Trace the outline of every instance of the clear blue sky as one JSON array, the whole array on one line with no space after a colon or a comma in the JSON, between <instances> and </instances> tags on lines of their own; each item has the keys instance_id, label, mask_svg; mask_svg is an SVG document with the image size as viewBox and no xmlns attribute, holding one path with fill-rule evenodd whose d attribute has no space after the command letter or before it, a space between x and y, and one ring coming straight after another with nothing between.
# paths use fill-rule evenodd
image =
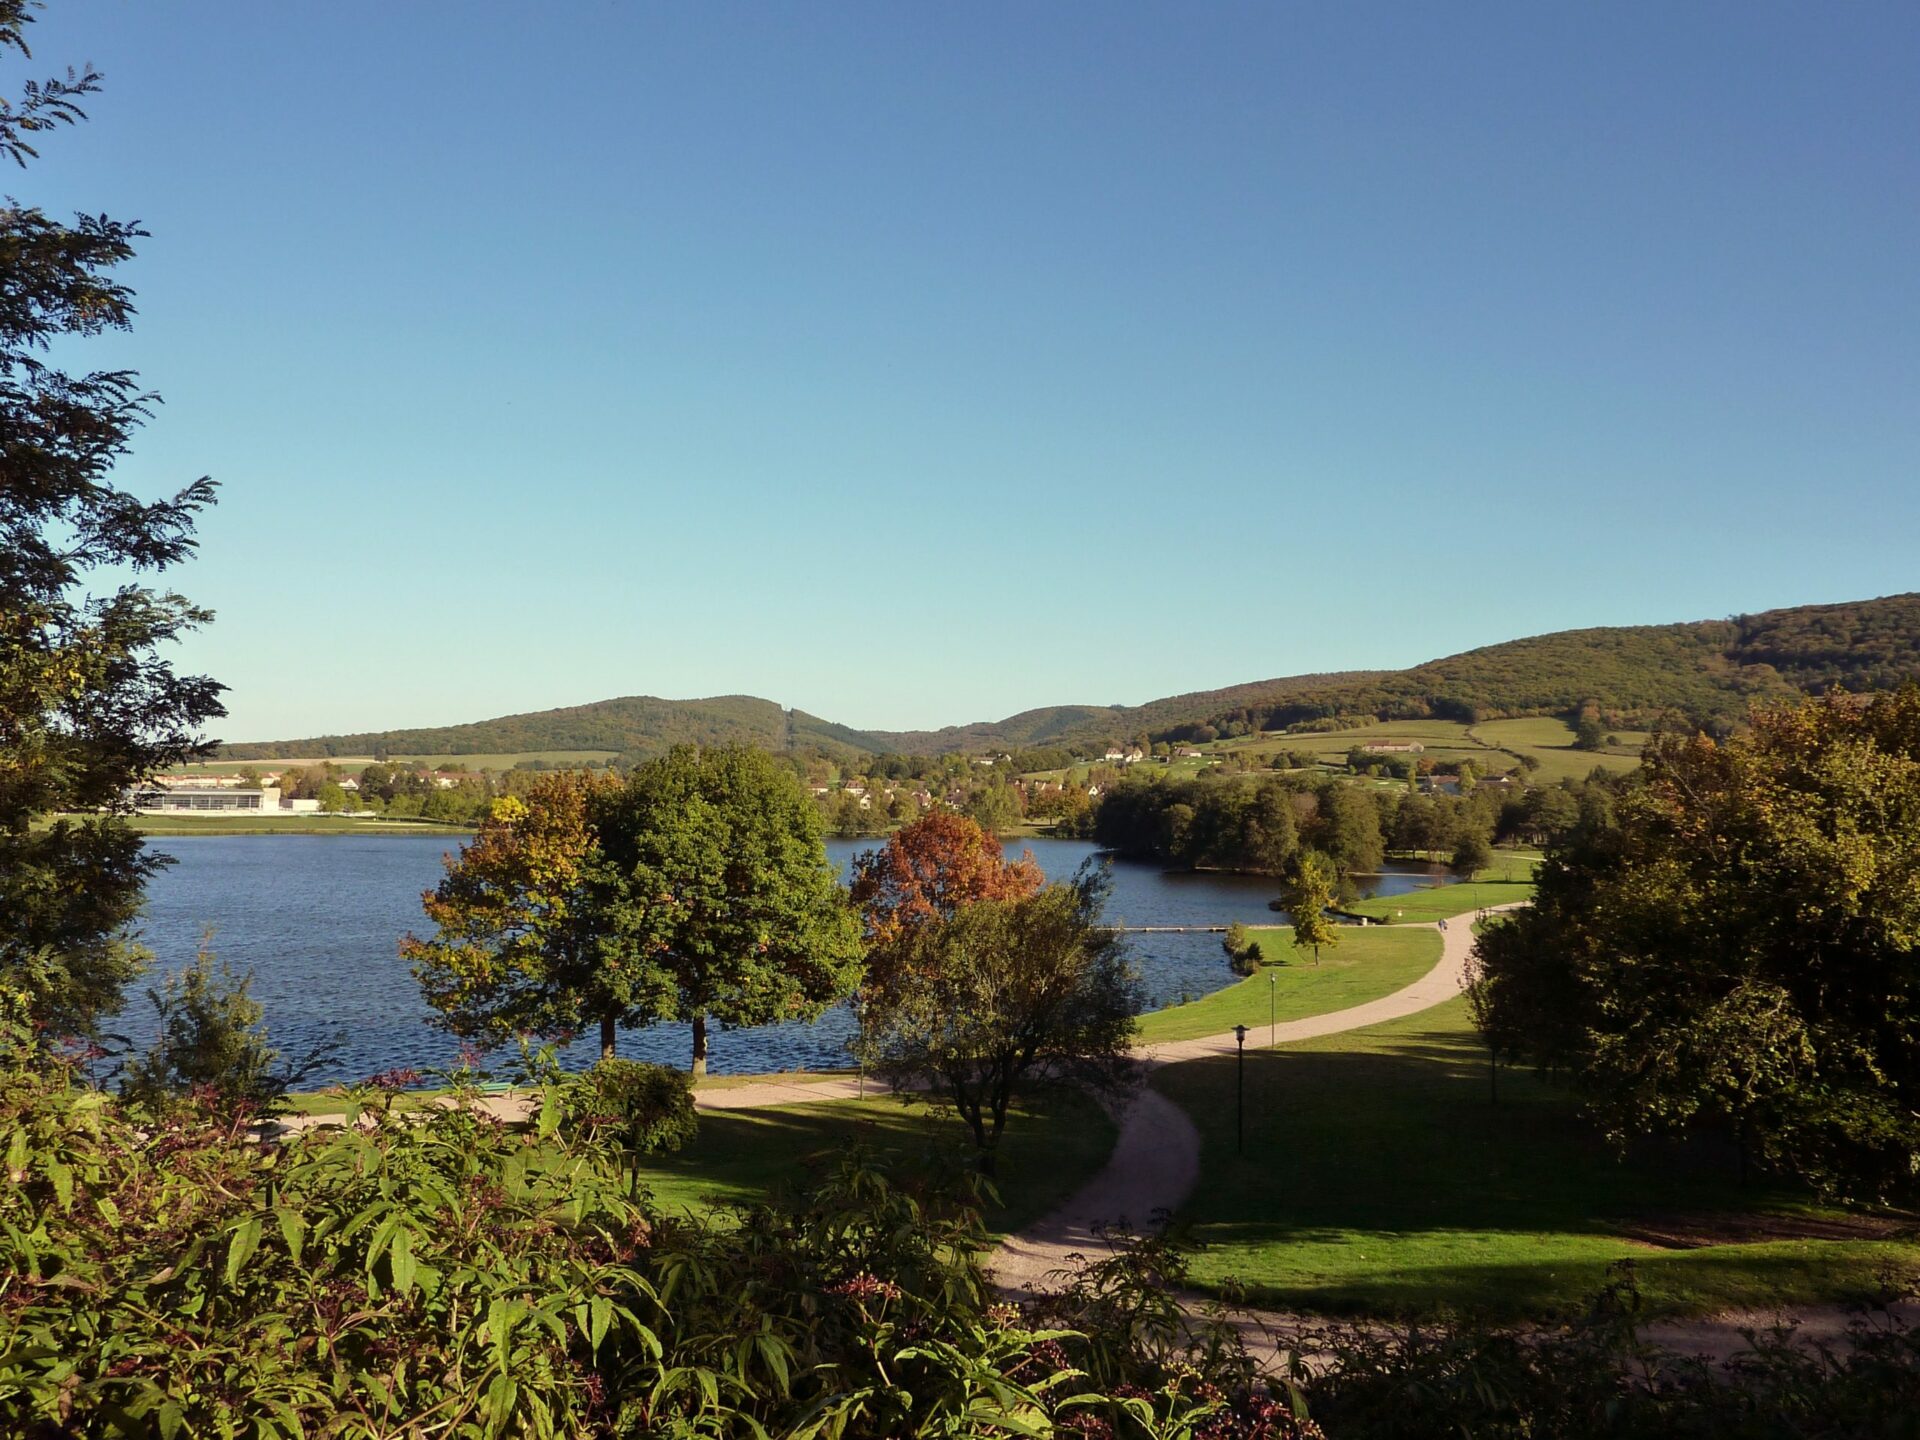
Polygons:
<instances>
[{"instance_id":1,"label":"clear blue sky","mask_svg":"<svg viewBox=\"0 0 1920 1440\"><path fill-rule=\"evenodd\" d=\"M1123 5L232 3L55 0L7 81L90 58L109 78L91 120L7 185L24 201L145 220L137 332L93 347L95 363L132 363L168 401L125 476L147 491L210 472L226 488L180 587L220 613L183 658L231 685L228 739L473 719L624 694L756 693L854 724L931 727L1062 701L1121 702L1306 670L1400 664L1553 628L1685 619L1916 588L1920 562L1920 5Z\"/></svg>"}]
</instances>

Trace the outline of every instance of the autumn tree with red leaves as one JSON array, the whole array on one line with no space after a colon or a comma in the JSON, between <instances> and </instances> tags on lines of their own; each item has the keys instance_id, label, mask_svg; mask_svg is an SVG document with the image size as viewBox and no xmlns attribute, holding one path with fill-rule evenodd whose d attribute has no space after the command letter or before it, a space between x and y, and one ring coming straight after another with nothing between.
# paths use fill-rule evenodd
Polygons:
<instances>
[{"instance_id":1,"label":"autumn tree with red leaves","mask_svg":"<svg viewBox=\"0 0 1920 1440\"><path fill-rule=\"evenodd\" d=\"M868 987L884 983L920 929L929 922L950 920L963 906L982 901L1012 901L1032 896L1042 888L1046 878L1030 851L1009 863L998 840L968 816L936 810L894 832L885 845L857 856L853 864L852 899L862 915L869 952Z\"/></svg>"}]
</instances>

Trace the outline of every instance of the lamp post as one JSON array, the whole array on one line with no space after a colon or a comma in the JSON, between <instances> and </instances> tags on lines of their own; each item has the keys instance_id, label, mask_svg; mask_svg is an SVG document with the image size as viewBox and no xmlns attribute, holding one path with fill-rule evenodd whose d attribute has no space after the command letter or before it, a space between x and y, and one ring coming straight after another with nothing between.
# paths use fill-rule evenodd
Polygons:
<instances>
[{"instance_id":1,"label":"lamp post","mask_svg":"<svg viewBox=\"0 0 1920 1440\"><path fill-rule=\"evenodd\" d=\"M1243 1024L1236 1024L1235 1031L1237 1047L1236 1086L1236 1146L1237 1154L1244 1155L1244 1049L1247 1027Z\"/></svg>"},{"instance_id":2,"label":"lamp post","mask_svg":"<svg viewBox=\"0 0 1920 1440\"><path fill-rule=\"evenodd\" d=\"M1269 973L1270 987L1270 1047L1277 1044L1277 973Z\"/></svg>"}]
</instances>

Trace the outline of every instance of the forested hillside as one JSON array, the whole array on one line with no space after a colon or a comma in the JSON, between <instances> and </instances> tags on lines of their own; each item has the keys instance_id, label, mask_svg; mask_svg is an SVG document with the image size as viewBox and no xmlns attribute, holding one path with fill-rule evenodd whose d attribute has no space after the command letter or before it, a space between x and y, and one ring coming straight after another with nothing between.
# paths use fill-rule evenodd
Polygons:
<instances>
[{"instance_id":1,"label":"forested hillside","mask_svg":"<svg viewBox=\"0 0 1920 1440\"><path fill-rule=\"evenodd\" d=\"M717 744L740 743L776 751L794 747L857 751L869 748L863 740L844 741L845 728L793 711L791 742L788 711L770 701L744 695L675 702L641 695L451 726L354 733L277 742L223 745L221 754L234 759L265 759L283 756L371 755L383 751L398 755L569 750L603 750L640 755L658 753L677 743Z\"/></svg>"},{"instance_id":2,"label":"forested hillside","mask_svg":"<svg viewBox=\"0 0 1920 1440\"><path fill-rule=\"evenodd\" d=\"M1608 723L1638 729L1678 715L1697 723L1744 716L1753 702L1832 689L1889 688L1920 675L1920 593L1872 600L1792 608L1716 621L1564 631L1480 648L1396 672L1348 672L1287 677L1165 698L1133 707L1069 705L1033 709L999 721L909 732L859 730L746 695L682 701L632 697L454 726L227 745L222 752L233 759L371 754L380 749L399 755L600 749L644 757L678 743L745 743L773 750L818 751L838 758L865 753L937 754L1113 742L1141 738L1201 739L1312 722L1433 717L1472 720L1569 713L1592 701Z\"/></svg>"}]
</instances>

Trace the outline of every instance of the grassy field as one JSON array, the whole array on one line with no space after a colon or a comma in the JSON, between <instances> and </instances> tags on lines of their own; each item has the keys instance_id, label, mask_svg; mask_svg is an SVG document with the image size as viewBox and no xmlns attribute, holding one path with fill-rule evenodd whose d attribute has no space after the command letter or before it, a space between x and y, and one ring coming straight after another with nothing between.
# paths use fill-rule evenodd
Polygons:
<instances>
[{"instance_id":1,"label":"grassy field","mask_svg":"<svg viewBox=\"0 0 1920 1440\"><path fill-rule=\"evenodd\" d=\"M1640 753L1648 737L1645 731L1613 731L1620 743L1602 752L1588 752L1572 749L1573 731L1564 721L1551 717L1535 717L1523 719L1488 721L1472 727L1473 734L1488 743L1536 759L1540 766L1533 774L1536 782L1551 783L1563 779L1584 779L1596 766L1622 773L1638 767Z\"/></svg>"},{"instance_id":2,"label":"grassy field","mask_svg":"<svg viewBox=\"0 0 1920 1440\"><path fill-rule=\"evenodd\" d=\"M1422 927L1353 927L1342 928L1338 947L1323 948L1320 964L1293 946L1291 927L1263 927L1253 932L1271 963L1264 971L1194 1002L1158 1010L1141 1017L1141 1040L1149 1042L1178 1040L1223 1033L1244 1022L1262 1038L1271 1019L1292 1020L1358 1005L1408 985L1427 972L1440 957L1441 941L1436 931Z\"/></svg>"},{"instance_id":3,"label":"grassy field","mask_svg":"<svg viewBox=\"0 0 1920 1440\"><path fill-rule=\"evenodd\" d=\"M317 835L420 834L466 835L472 832L466 827L416 820L394 820L342 815L273 815L250 818L231 814L199 816L135 815L128 818L132 828L142 834L157 836L279 835L286 834Z\"/></svg>"},{"instance_id":4,"label":"grassy field","mask_svg":"<svg viewBox=\"0 0 1920 1440\"><path fill-rule=\"evenodd\" d=\"M1461 1000L1400 1021L1246 1056L1246 1155L1234 1154L1234 1060L1188 1062L1159 1071L1152 1083L1193 1117L1203 1134L1202 1182L1183 1216L1201 1244L1194 1277L1206 1289L1242 1285L1255 1303L1321 1311L1415 1314L1465 1308L1507 1318L1575 1311L1604 1284L1614 1261L1634 1260L1644 1297L1655 1314L1843 1299L1868 1291L1884 1266L1920 1270L1920 1246L1783 1190L1740 1186L1730 1146L1668 1147L1621 1163L1578 1120L1570 1103L1525 1072L1502 1071L1498 1105L1490 1103L1487 1062Z\"/></svg>"},{"instance_id":5,"label":"grassy field","mask_svg":"<svg viewBox=\"0 0 1920 1440\"><path fill-rule=\"evenodd\" d=\"M1540 856L1533 852L1496 850L1493 864L1474 881L1435 887L1408 893L1362 900L1346 908L1355 913L1406 924L1423 923L1470 913L1479 909L1529 900L1533 894L1532 874Z\"/></svg>"},{"instance_id":6,"label":"grassy field","mask_svg":"<svg viewBox=\"0 0 1920 1440\"><path fill-rule=\"evenodd\" d=\"M856 1144L908 1165L936 1164L970 1154L970 1135L957 1120L895 1097L878 1095L865 1099L832 1100L754 1109L701 1111L698 1138L681 1154L649 1160L642 1174L663 1208L703 1211L762 1199L779 1185L803 1178L815 1160L842 1155ZM1010 1114L1001 1148L1000 1203L989 1210L987 1221L998 1234L1021 1227L1050 1211L1104 1164L1115 1140L1114 1122L1096 1102L1072 1090L1046 1090L1017 1104ZM311 1092L289 1097L289 1108L306 1116L344 1113L339 1094ZM422 1090L399 1097L397 1109L421 1109L442 1091ZM706 1082L701 1088L727 1088L768 1078L825 1078L755 1076Z\"/></svg>"},{"instance_id":7,"label":"grassy field","mask_svg":"<svg viewBox=\"0 0 1920 1440\"><path fill-rule=\"evenodd\" d=\"M972 1142L959 1122L893 1096L730 1111L702 1111L697 1141L683 1153L649 1162L643 1176L663 1207L697 1209L758 1199L780 1184L801 1177L812 1159L837 1157L855 1143L914 1165L965 1156ZM1000 1156L1000 1204L989 1211L988 1223L1001 1234L1039 1219L1104 1165L1116 1136L1113 1122L1095 1102L1073 1091L1052 1091L1018 1106L1009 1118Z\"/></svg>"},{"instance_id":8,"label":"grassy field","mask_svg":"<svg viewBox=\"0 0 1920 1440\"><path fill-rule=\"evenodd\" d=\"M1284 751L1310 751L1322 763L1344 769L1350 749L1374 743L1418 743L1423 746L1422 757L1440 761L1470 760L1484 773L1511 769L1515 762L1508 756L1481 746L1468 735L1466 726L1453 721L1387 721L1330 732L1264 734L1223 742L1218 748L1265 756Z\"/></svg>"}]
</instances>

